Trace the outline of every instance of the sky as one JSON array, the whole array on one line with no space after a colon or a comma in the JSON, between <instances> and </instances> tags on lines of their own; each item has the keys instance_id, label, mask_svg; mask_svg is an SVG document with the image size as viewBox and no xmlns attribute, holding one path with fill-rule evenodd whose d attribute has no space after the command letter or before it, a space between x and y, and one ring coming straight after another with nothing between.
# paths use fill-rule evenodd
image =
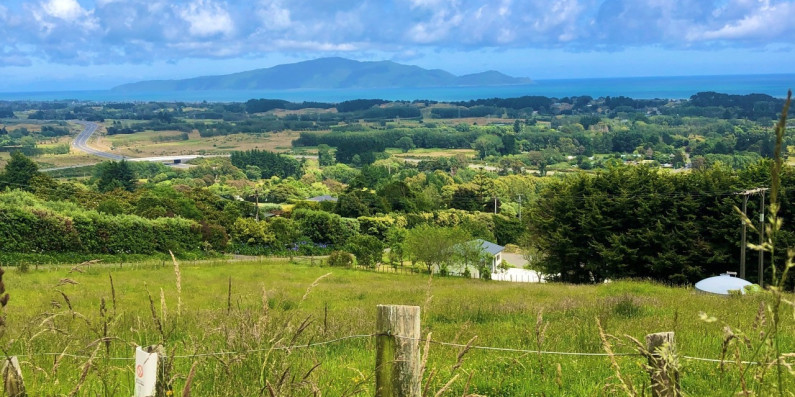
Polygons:
<instances>
[{"instance_id":1,"label":"sky","mask_svg":"<svg viewBox=\"0 0 795 397\"><path fill-rule=\"evenodd\" d=\"M795 0L285 0L222 1L218 0L40 0L36 1L0 0L0 91L103 89L138 80L186 78L204 75L225 74L323 57L338 56L363 61L387 60L460 74L497 70L510 75L540 80L573 78L795 73Z\"/></svg>"}]
</instances>

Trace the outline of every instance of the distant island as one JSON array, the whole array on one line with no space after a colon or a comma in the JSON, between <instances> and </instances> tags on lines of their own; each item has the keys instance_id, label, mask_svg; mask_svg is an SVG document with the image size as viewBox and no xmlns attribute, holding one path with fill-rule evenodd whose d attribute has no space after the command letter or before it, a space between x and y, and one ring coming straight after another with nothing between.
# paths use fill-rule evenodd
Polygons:
<instances>
[{"instance_id":1,"label":"distant island","mask_svg":"<svg viewBox=\"0 0 795 397\"><path fill-rule=\"evenodd\" d=\"M496 71L488 71L460 76L438 69L429 70L416 66L399 64L391 61L382 61L362 62L338 57L324 58L225 75L199 77L177 80L158 80L144 81L121 85L111 89L118 92L173 91L230 90L259 90L320 89L446 87L519 85L533 83L529 78L512 77Z\"/></svg>"}]
</instances>

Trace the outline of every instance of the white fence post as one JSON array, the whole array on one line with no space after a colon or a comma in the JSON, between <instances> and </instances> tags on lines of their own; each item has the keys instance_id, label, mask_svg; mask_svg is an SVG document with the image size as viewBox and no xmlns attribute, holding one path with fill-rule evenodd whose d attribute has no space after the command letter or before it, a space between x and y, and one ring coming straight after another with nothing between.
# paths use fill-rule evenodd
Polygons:
<instances>
[{"instance_id":1,"label":"white fence post","mask_svg":"<svg viewBox=\"0 0 795 397\"><path fill-rule=\"evenodd\" d=\"M164 379L165 369L164 363L165 357L165 348L161 345L154 345L143 348L137 346L135 352L135 376L134 397L166 397L166 392L168 379Z\"/></svg>"},{"instance_id":2,"label":"white fence post","mask_svg":"<svg viewBox=\"0 0 795 397\"><path fill-rule=\"evenodd\" d=\"M2 373L4 384L4 389L7 396L14 397L25 397L27 396L24 384L20 365L16 356L12 356L6 359L2 369Z\"/></svg>"}]
</instances>

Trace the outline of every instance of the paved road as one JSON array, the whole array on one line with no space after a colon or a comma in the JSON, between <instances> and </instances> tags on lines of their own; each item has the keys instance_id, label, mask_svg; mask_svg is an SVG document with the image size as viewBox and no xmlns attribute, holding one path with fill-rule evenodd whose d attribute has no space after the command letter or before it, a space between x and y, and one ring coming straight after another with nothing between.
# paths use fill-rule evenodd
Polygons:
<instances>
[{"instance_id":1,"label":"paved road","mask_svg":"<svg viewBox=\"0 0 795 397\"><path fill-rule=\"evenodd\" d=\"M98 128L98 124L86 121L75 121L75 123L83 126L84 130L78 134L71 146L88 154L89 154L117 161L124 159L128 159L128 157L111 153L101 151L88 146L88 141Z\"/></svg>"},{"instance_id":2,"label":"paved road","mask_svg":"<svg viewBox=\"0 0 795 397\"><path fill-rule=\"evenodd\" d=\"M99 127L99 125L93 122L83 121L73 121L85 128L79 133L72 143L71 146L88 154L115 161L123 160L139 162L161 162L176 163L176 159L181 162L202 157L229 157L229 155L182 155L164 156L142 157L135 158L101 151L88 145L89 140ZM87 164L41 169L42 172L54 171L81 167L94 164L96 163Z\"/></svg>"}]
</instances>

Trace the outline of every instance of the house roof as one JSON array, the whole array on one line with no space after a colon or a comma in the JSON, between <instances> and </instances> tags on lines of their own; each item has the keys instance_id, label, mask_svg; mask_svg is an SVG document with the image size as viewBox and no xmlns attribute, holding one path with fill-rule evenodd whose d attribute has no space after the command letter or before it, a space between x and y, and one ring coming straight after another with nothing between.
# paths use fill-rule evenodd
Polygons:
<instances>
[{"instance_id":1,"label":"house roof","mask_svg":"<svg viewBox=\"0 0 795 397\"><path fill-rule=\"evenodd\" d=\"M480 239L475 239L474 242L478 242L481 246L485 252L487 252L492 255L495 255L503 251L505 247Z\"/></svg>"},{"instance_id":2,"label":"house roof","mask_svg":"<svg viewBox=\"0 0 795 397\"><path fill-rule=\"evenodd\" d=\"M335 202L339 200L338 199L329 195L320 195L322 196L318 196L310 198L307 200L310 201L318 202L331 201Z\"/></svg>"}]
</instances>

